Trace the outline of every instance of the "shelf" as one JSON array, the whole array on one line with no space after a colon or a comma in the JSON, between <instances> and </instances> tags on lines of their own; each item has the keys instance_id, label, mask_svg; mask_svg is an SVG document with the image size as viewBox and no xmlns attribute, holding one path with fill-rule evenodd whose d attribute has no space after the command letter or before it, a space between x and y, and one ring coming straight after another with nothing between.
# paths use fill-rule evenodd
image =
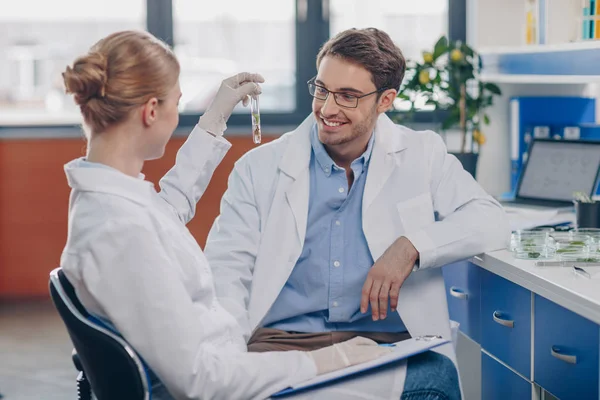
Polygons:
<instances>
[{"instance_id":1,"label":"shelf","mask_svg":"<svg viewBox=\"0 0 600 400\"><path fill-rule=\"evenodd\" d=\"M533 45L513 46L501 46L480 48L479 52L482 56L489 55L516 54L548 53L565 52L583 50L600 50L600 39L598 40L590 40L560 44Z\"/></svg>"},{"instance_id":2,"label":"shelf","mask_svg":"<svg viewBox=\"0 0 600 400\"><path fill-rule=\"evenodd\" d=\"M480 79L485 82L500 83L525 84L581 84L600 83L600 75L545 75L523 74L511 74L489 73L484 73L480 75Z\"/></svg>"},{"instance_id":3,"label":"shelf","mask_svg":"<svg viewBox=\"0 0 600 400\"><path fill-rule=\"evenodd\" d=\"M499 75L530 76L557 77L543 81L543 83L586 83L597 79L600 70L598 66L600 59L600 40L563 44L565 45L538 45L511 47L498 47L478 50L482 57L483 73L493 76ZM522 82L524 78L509 78Z\"/></svg>"}]
</instances>

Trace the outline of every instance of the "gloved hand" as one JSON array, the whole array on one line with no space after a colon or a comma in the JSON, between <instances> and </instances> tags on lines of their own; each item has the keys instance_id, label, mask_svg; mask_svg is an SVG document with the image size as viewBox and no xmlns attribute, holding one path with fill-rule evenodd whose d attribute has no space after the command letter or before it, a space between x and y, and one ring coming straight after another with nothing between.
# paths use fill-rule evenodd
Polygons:
<instances>
[{"instance_id":1,"label":"gloved hand","mask_svg":"<svg viewBox=\"0 0 600 400\"><path fill-rule=\"evenodd\" d=\"M235 106L242 100L245 107L249 101L249 96L255 96L261 94L261 89L258 83L264 82L264 78L259 74L255 74L243 72L224 80L211 104L200 118L198 124L199 127L216 136L221 136L227 127L226 123L230 116Z\"/></svg>"},{"instance_id":2,"label":"gloved hand","mask_svg":"<svg viewBox=\"0 0 600 400\"><path fill-rule=\"evenodd\" d=\"M317 367L317 374L320 375L347 367L376 359L392 351L390 347L379 346L375 341L362 337L356 337L347 341L329 346L321 349L308 352L308 354L313 360Z\"/></svg>"}]
</instances>

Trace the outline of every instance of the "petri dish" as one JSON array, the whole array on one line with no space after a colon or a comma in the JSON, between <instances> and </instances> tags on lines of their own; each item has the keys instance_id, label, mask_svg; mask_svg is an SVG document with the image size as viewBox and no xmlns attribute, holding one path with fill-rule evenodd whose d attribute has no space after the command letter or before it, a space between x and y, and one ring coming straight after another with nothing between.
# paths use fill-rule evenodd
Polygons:
<instances>
[{"instance_id":1,"label":"petri dish","mask_svg":"<svg viewBox=\"0 0 600 400\"><path fill-rule=\"evenodd\" d=\"M561 261L574 262L600 262L600 254L597 255L593 253L581 252L573 252L571 253L567 253L559 254L557 258Z\"/></svg>"},{"instance_id":2,"label":"petri dish","mask_svg":"<svg viewBox=\"0 0 600 400\"><path fill-rule=\"evenodd\" d=\"M556 253L556 248L551 244L547 243L541 244L536 244L520 243L515 246L513 251L514 257L519 259L534 260L539 260L550 259L554 257Z\"/></svg>"}]
</instances>

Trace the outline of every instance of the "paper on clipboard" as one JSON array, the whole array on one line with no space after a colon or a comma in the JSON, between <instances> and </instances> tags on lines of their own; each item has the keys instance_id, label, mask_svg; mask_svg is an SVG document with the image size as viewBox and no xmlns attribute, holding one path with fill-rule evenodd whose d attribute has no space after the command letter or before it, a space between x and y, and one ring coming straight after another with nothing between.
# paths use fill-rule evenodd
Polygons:
<instances>
[{"instance_id":1,"label":"paper on clipboard","mask_svg":"<svg viewBox=\"0 0 600 400\"><path fill-rule=\"evenodd\" d=\"M449 342L449 340L444 339L439 336L421 336L395 343L392 347L393 351L375 360L352 366L315 377L311 379L297 384L291 387L271 395L272 399L286 396L301 391L346 378L383 366L408 358L412 356L440 346Z\"/></svg>"}]
</instances>

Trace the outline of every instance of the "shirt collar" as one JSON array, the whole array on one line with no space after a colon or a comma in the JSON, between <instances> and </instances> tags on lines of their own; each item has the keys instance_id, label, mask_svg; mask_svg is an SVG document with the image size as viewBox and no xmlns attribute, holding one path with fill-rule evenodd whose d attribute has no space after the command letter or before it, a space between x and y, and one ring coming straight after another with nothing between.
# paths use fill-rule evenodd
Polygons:
<instances>
[{"instance_id":1,"label":"shirt collar","mask_svg":"<svg viewBox=\"0 0 600 400\"><path fill-rule=\"evenodd\" d=\"M328 177L334 167L338 167L331 158L323 145L318 138L318 128L316 122L312 128L310 134L310 139L313 152L316 159L320 167ZM373 148L375 137L375 132L374 130L368 143L367 148L361 156L352 162L351 166L354 170L358 164L361 168L363 172L370 160Z\"/></svg>"},{"instance_id":2,"label":"shirt collar","mask_svg":"<svg viewBox=\"0 0 600 400\"><path fill-rule=\"evenodd\" d=\"M148 181L144 180L144 175L140 174L137 178L127 175L113 168L104 165L98 166L85 160L85 158L80 158L67 163L64 167L68 183L71 188L75 190L107 193L130 199L143 204L149 204L152 198L152 194L156 192L153 183Z\"/></svg>"}]
</instances>

